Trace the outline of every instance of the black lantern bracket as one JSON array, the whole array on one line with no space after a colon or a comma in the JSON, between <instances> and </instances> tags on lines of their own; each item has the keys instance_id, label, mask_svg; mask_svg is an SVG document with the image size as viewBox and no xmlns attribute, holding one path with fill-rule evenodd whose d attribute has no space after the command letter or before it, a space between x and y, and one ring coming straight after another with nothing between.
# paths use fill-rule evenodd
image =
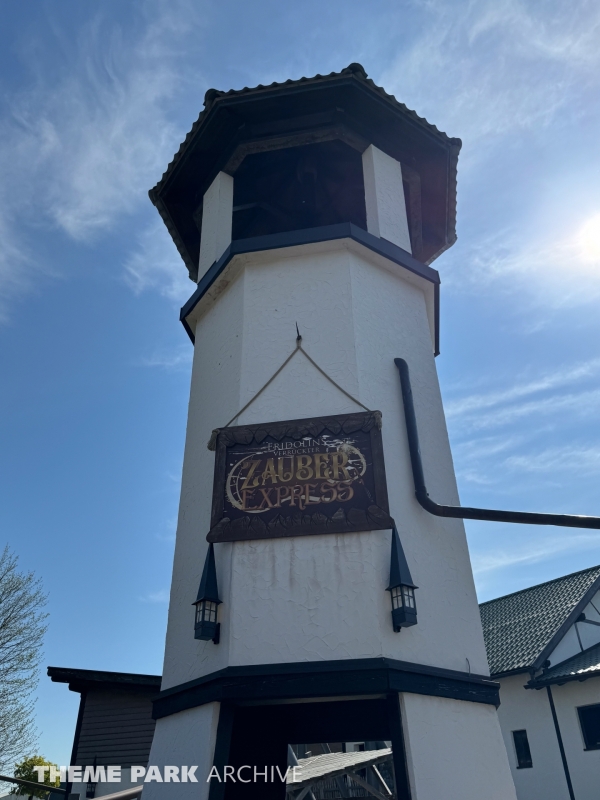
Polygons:
<instances>
[{"instance_id":1,"label":"black lantern bracket","mask_svg":"<svg viewBox=\"0 0 600 800\"><path fill-rule=\"evenodd\" d=\"M197 597L193 604L195 608L195 616L194 637L199 640L210 641L217 645L220 640L220 624L217 620L218 606L222 603L219 598L214 550L214 546L211 542L207 552Z\"/></svg>"},{"instance_id":2,"label":"black lantern bracket","mask_svg":"<svg viewBox=\"0 0 600 800\"><path fill-rule=\"evenodd\" d=\"M394 632L400 632L403 627L410 627L417 624L417 611L414 591L418 588L413 581L396 526L392 530L390 576L389 585L386 590L390 592L392 604L392 619Z\"/></svg>"}]
</instances>

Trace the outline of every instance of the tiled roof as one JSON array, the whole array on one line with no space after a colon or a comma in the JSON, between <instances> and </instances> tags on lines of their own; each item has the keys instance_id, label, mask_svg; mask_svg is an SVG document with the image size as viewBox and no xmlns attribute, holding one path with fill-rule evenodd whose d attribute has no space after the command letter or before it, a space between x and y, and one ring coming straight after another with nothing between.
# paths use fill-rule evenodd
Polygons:
<instances>
[{"instance_id":1,"label":"tiled roof","mask_svg":"<svg viewBox=\"0 0 600 800\"><path fill-rule=\"evenodd\" d=\"M480 609L490 672L494 675L531 668L563 624L567 622L575 609L590 588L600 577L600 565L481 604Z\"/></svg>"},{"instance_id":2,"label":"tiled roof","mask_svg":"<svg viewBox=\"0 0 600 800\"><path fill-rule=\"evenodd\" d=\"M350 137L356 150L373 144L404 164L420 178L422 229L413 246L413 255L423 263L429 264L456 241L456 172L461 140L447 136L374 83L360 64L354 63L338 72L225 92L210 88L205 94L204 107L160 180L149 193L186 265L192 280L197 281L201 233L200 221L203 196L220 169L234 175L238 167L229 162L232 157L243 158L261 142L270 142L268 149L318 142Z\"/></svg>"},{"instance_id":3,"label":"tiled roof","mask_svg":"<svg viewBox=\"0 0 600 800\"><path fill-rule=\"evenodd\" d=\"M150 192L150 198L154 198L176 166L185 151L211 110L215 102L222 98L228 98L251 94L267 93L276 89L287 88L325 83L345 75L353 75L362 81L383 98L412 119L416 123L441 139L449 141L459 146L462 145L460 139L452 138L402 103L369 78L361 64L353 63L339 72L332 72L326 75L318 74L312 77L302 77L296 80L289 79L282 82L273 82L267 86L260 84L255 87L245 87L239 90L232 89L227 91L222 91L210 88L205 94L204 108L181 144L160 180Z\"/></svg>"},{"instance_id":4,"label":"tiled roof","mask_svg":"<svg viewBox=\"0 0 600 800\"><path fill-rule=\"evenodd\" d=\"M553 667L547 670L529 684L532 687L544 686L548 684L557 683L562 683L574 680L583 680L596 675L600 676L600 644L596 645Z\"/></svg>"},{"instance_id":5,"label":"tiled roof","mask_svg":"<svg viewBox=\"0 0 600 800\"><path fill-rule=\"evenodd\" d=\"M293 781L293 774L291 770L288 774L287 783L293 785L295 789L313 782L341 775L346 771L381 763L390 759L393 751L389 748L379 750L344 753L328 753L307 758L299 759L295 772L297 780Z\"/></svg>"}]
</instances>

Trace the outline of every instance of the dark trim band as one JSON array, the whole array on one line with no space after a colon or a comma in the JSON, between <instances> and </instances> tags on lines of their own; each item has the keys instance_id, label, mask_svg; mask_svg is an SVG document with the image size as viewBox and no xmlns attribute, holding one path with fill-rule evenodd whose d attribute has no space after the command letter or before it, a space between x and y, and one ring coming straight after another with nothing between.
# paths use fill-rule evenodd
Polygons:
<instances>
[{"instance_id":1,"label":"dark trim band","mask_svg":"<svg viewBox=\"0 0 600 800\"><path fill-rule=\"evenodd\" d=\"M531 667L520 667L513 669L499 672L491 674L492 679L497 681L502 679L508 677L521 674L531 674Z\"/></svg>"},{"instance_id":2,"label":"dark trim band","mask_svg":"<svg viewBox=\"0 0 600 800\"><path fill-rule=\"evenodd\" d=\"M246 701L387 694L391 692L406 692L482 703L496 706L500 705L498 684L489 677L385 658L373 658L315 662L229 667L161 692L153 702L153 718L158 719L214 701L237 703Z\"/></svg>"},{"instance_id":3,"label":"dark trim band","mask_svg":"<svg viewBox=\"0 0 600 800\"><path fill-rule=\"evenodd\" d=\"M590 679L600 677L600 669L593 671L559 675L548 678L543 674L538 677L531 680L523 687L527 689L539 690L546 687L553 685L561 686L568 683L576 681L580 683L584 682Z\"/></svg>"},{"instance_id":4,"label":"dark trim band","mask_svg":"<svg viewBox=\"0 0 600 800\"><path fill-rule=\"evenodd\" d=\"M440 279L438 271L420 262L409 253L391 242L380 238L351 223L340 223L333 225L268 235L232 241L219 260L213 263L198 283L198 288L180 310L180 319L191 341L195 342L194 333L187 322L187 318L234 257L241 254L271 250L340 239L351 239L380 255L403 267L434 285L434 325L435 355L439 355L439 291Z\"/></svg>"}]
</instances>

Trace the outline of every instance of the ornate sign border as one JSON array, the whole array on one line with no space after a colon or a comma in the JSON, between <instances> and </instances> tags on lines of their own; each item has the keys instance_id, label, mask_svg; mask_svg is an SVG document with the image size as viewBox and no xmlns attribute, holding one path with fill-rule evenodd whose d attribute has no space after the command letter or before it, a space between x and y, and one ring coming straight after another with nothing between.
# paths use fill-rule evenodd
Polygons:
<instances>
[{"instance_id":1,"label":"ornate sign border","mask_svg":"<svg viewBox=\"0 0 600 800\"><path fill-rule=\"evenodd\" d=\"M390 518L381 431L381 413L375 411L225 428L219 432L216 448L211 521L211 528L207 536L208 542L221 542L362 531L390 529L394 521ZM224 515L223 500L227 477L227 448L235 444L246 445L261 444L268 436L278 442L287 437L298 441L306 437L317 438L326 431L333 435L345 434L349 435L361 431L369 434L372 460L371 467L375 493L375 503L367 507L350 507L341 519L334 520L317 511L294 515L281 515L267 524L255 514L232 520Z\"/></svg>"}]
</instances>

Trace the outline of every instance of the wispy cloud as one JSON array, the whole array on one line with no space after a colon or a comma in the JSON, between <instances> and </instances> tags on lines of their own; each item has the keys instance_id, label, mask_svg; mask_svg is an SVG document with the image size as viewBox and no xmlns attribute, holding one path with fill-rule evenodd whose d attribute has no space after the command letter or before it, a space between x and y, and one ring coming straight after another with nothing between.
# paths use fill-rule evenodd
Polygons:
<instances>
[{"instance_id":1,"label":"wispy cloud","mask_svg":"<svg viewBox=\"0 0 600 800\"><path fill-rule=\"evenodd\" d=\"M470 394L450 400L446 405L446 414L454 433L463 436L475 432L501 428L533 416L538 418L538 428L542 419L548 420L555 415L568 413L570 420L595 416L600 402L600 390L597 386L597 378L600 373L600 360L594 359L571 367L563 367L536 377L522 380L505 389ZM472 441L467 451L462 443L463 457L474 454L474 446ZM489 438L481 442L480 454L489 447Z\"/></svg>"},{"instance_id":2,"label":"wispy cloud","mask_svg":"<svg viewBox=\"0 0 600 800\"><path fill-rule=\"evenodd\" d=\"M462 291L498 289L522 297L520 304L546 311L567 308L596 302L600 295L600 196L583 218L567 223L560 216L560 209L554 208L548 211L546 223L541 230L533 233L519 220L513 229L496 230L481 236L463 249L459 257L450 257L444 283L449 289ZM590 231L586 242L585 231Z\"/></svg>"},{"instance_id":3,"label":"wispy cloud","mask_svg":"<svg viewBox=\"0 0 600 800\"><path fill-rule=\"evenodd\" d=\"M597 376L600 372L600 359L594 359L587 362L570 367L565 367L515 385L509 388L482 394L469 395L446 404L446 414L449 418L462 415L468 412L477 411L505 404L509 402L563 386L569 385L584 378Z\"/></svg>"},{"instance_id":4,"label":"wispy cloud","mask_svg":"<svg viewBox=\"0 0 600 800\"><path fill-rule=\"evenodd\" d=\"M575 417L582 418L591 415L596 416L600 402L600 389L573 393L555 395L541 399L515 404L502 408L497 408L486 413L473 413L462 418L460 423L463 429L469 429L473 431L498 428L524 418L533 416L540 417L547 417L568 412L571 420Z\"/></svg>"},{"instance_id":5,"label":"wispy cloud","mask_svg":"<svg viewBox=\"0 0 600 800\"><path fill-rule=\"evenodd\" d=\"M113 228L122 216L131 214L147 201L147 189L161 174L183 132L174 121L173 103L187 84L180 51L194 30L201 30L201 4L186 0L152 0L144 6L136 30L127 32L105 21L101 8L83 30L70 55L71 63L59 81L48 79L41 63L32 65L35 81L29 89L7 97L10 114L0 129L0 161L4 188L0 190L0 227L11 226L10 236L3 238L0 260L0 295L5 297L27 287L28 275L35 261L44 260L40 252L35 259L23 256L26 224L56 228L74 240L90 242ZM143 285L156 285L162 277L167 297L181 292L164 255L147 271L155 276ZM127 270L142 286L142 267L133 255Z\"/></svg>"},{"instance_id":6,"label":"wispy cloud","mask_svg":"<svg viewBox=\"0 0 600 800\"><path fill-rule=\"evenodd\" d=\"M179 370L183 369L187 370L191 366L193 355L193 348L189 341L178 348L171 350L165 350L157 351L150 356L143 358L140 362L142 366L152 367L156 367L168 370Z\"/></svg>"},{"instance_id":7,"label":"wispy cloud","mask_svg":"<svg viewBox=\"0 0 600 800\"><path fill-rule=\"evenodd\" d=\"M454 456L457 469L457 477L460 484L464 481L481 486L495 486L499 480L498 470L487 468L490 463L498 464L502 462L507 452L513 451L522 444L523 437L517 435L507 436L507 435L483 437L460 442L454 447Z\"/></svg>"},{"instance_id":8,"label":"wispy cloud","mask_svg":"<svg viewBox=\"0 0 600 800\"><path fill-rule=\"evenodd\" d=\"M172 519L166 520L162 531L155 534L157 540L168 544L174 543L176 539L177 517L173 517ZM169 480L171 477L169 474ZM179 484L179 480L176 482Z\"/></svg>"},{"instance_id":9,"label":"wispy cloud","mask_svg":"<svg viewBox=\"0 0 600 800\"><path fill-rule=\"evenodd\" d=\"M14 232L14 221L6 209L0 209L0 322L6 321L9 316L9 300L28 290L32 284L32 275L35 271L35 262L28 252L23 242L20 242Z\"/></svg>"},{"instance_id":10,"label":"wispy cloud","mask_svg":"<svg viewBox=\"0 0 600 800\"><path fill-rule=\"evenodd\" d=\"M576 184L564 171L576 169L577 158L565 131L576 123L579 131L598 126L597 95L600 90L600 4L587 0L570 7L556 0L541 3L524 0L425 0L416 4L425 18L418 33L383 72L379 80L407 104L451 134L463 138L459 169L462 191L477 192L477 211L470 196L472 222L480 214L465 246L461 237L458 246L444 256L444 284L447 290L476 293L502 292L517 299L517 309L527 308L530 326L532 307L537 311L534 325L557 309L594 303L600 298L600 244L593 258L582 244L581 231L596 217L600 243L600 192L589 182L589 175L600 167L600 158L592 152ZM533 156L545 149L548 156L539 168L552 177L539 182L522 150L527 142ZM481 181L491 180L484 194Z\"/></svg>"},{"instance_id":11,"label":"wispy cloud","mask_svg":"<svg viewBox=\"0 0 600 800\"><path fill-rule=\"evenodd\" d=\"M562 430L584 419L597 419L600 403L600 389L598 385L600 361L593 359L570 367L559 367L554 371L526 377L505 389L474 393L454 398L447 406L450 430L455 441L454 451L457 474L461 482L503 493L514 491L515 475L528 473L527 483L533 490L532 475L543 476L545 481L552 477L564 484L568 472L590 477L600 472L600 444L594 440L594 429L589 430L583 443L579 432L576 439L564 444L560 441L550 444L549 437L560 437Z\"/></svg>"},{"instance_id":12,"label":"wispy cloud","mask_svg":"<svg viewBox=\"0 0 600 800\"><path fill-rule=\"evenodd\" d=\"M512 541L506 549L501 548L487 549L483 552L476 550L472 553L472 565L475 576L479 579L487 574L502 570L511 567L538 563L567 552L571 555L576 552L589 550L598 552L600 545L597 533L582 533L571 531L567 533L563 532L559 535L550 536L545 532L528 539L524 544L519 545Z\"/></svg>"},{"instance_id":13,"label":"wispy cloud","mask_svg":"<svg viewBox=\"0 0 600 800\"><path fill-rule=\"evenodd\" d=\"M559 471L571 470L587 476L600 472L600 446L586 447L579 447L568 445L567 446L548 448L541 452L509 457L505 462L506 466L512 469L533 472L551 472L555 474Z\"/></svg>"},{"instance_id":14,"label":"wispy cloud","mask_svg":"<svg viewBox=\"0 0 600 800\"><path fill-rule=\"evenodd\" d=\"M162 604L165 604L169 602L169 591L165 589L154 592L151 592L139 598L142 602Z\"/></svg>"},{"instance_id":15,"label":"wispy cloud","mask_svg":"<svg viewBox=\"0 0 600 800\"><path fill-rule=\"evenodd\" d=\"M473 144L479 140L485 147L507 132L550 123L573 95L599 81L597 70L600 60L597 38L600 27L600 9L596 3L586 0L570 8L557 1L541 4L527 3L522 0L483 0L477 3L442 0L428 0L419 5L429 13L427 23L422 25L422 31L383 74L382 81L423 113L435 109L435 117L448 131L458 130Z\"/></svg>"},{"instance_id":16,"label":"wispy cloud","mask_svg":"<svg viewBox=\"0 0 600 800\"><path fill-rule=\"evenodd\" d=\"M137 248L131 252L125 263L125 278L127 282L136 293L151 289L157 290L164 296L175 302L181 303L189 298L195 286L190 280L186 269L162 221L157 219L143 230L138 237Z\"/></svg>"}]
</instances>

